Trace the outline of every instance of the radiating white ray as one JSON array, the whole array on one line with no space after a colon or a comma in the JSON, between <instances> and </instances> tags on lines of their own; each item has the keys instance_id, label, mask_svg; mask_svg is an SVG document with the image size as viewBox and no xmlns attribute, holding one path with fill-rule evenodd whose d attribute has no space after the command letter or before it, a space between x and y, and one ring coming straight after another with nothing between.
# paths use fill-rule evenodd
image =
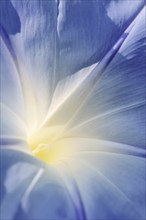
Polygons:
<instances>
[{"instance_id":1,"label":"radiating white ray","mask_svg":"<svg viewBox=\"0 0 146 220\"><path fill-rule=\"evenodd\" d=\"M4 104L5 103L0 102L0 107L4 109L6 109L6 111L7 111L15 117L17 122L21 124L22 124L22 126L26 128L26 123L24 119L23 119L9 107Z\"/></svg>"},{"instance_id":2,"label":"radiating white ray","mask_svg":"<svg viewBox=\"0 0 146 220\"><path fill-rule=\"evenodd\" d=\"M82 123L77 125L78 126L74 126L71 130L72 131L77 129L89 123L93 123L91 122L101 118L105 118L112 115L116 114L120 112L123 112L127 110L132 109L139 106L145 105L145 101L143 101L141 102L133 103L129 105L121 107L105 113L89 118L91 119L86 120Z\"/></svg>"}]
</instances>

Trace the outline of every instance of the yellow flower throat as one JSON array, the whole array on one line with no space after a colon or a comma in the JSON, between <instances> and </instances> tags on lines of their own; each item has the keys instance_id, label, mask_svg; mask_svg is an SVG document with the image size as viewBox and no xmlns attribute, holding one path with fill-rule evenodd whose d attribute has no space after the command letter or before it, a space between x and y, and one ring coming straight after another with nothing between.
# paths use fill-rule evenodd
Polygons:
<instances>
[{"instance_id":1,"label":"yellow flower throat","mask_svg":"<svg viewBox=\"0 0 146 220\"><path fill-rule=\"evenodd\" d=\"M56 141L54 141L54 129L44 128L36 132L35 132L28 137L28 144L33 154L34 155L40 159L44 161L49 164L51 164L56 163L59 159L59 150L58 145ZM51 133L50 131L51 129Z\"/></svg>"}]
</instances>

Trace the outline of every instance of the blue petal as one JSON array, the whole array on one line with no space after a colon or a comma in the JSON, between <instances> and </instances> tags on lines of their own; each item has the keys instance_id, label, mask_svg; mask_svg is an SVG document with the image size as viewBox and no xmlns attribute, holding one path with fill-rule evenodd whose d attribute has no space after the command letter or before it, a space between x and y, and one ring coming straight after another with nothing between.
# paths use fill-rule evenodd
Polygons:
<instances>
[{"instance_id":1,"label":"blue petal","mask_svg":"<svg viewBox=\"0 0 146 220\"><path fill-rule=\"evenodd\" d=\"M1 114L0 116L1 120L1 135L0 140L1 138L1 144L7 143L7 144L11 142L11 144L15 143L17 141L18 142L25 138L26 134L26 125L24 111L24 101L19 78L16 66L12 56L3 41L1 41L1 49L0 53L1 61L1 72L0 76L1 86L1 98L0 102Z\"/></svg>"},{"instance_id":2,"label":"blue petal","mask_svg":"<svg viewBox=\"0 0 146 220\"><path fill-rule=\"evenodd\" d=\"M13 35L19 32L20 32L21 28L20 20L18 15L15 9L10 1L1 1L0 4L1 7L0 22L1 29L5 29L5 31L9 34Z\"/></svg>"},{"instance_id":3,"label":"blue petal","mask_svg":"<svg viewBox=\"0 0 146 220\"><path fill-rule=\"evenodd\" d=\"M1 65L1 102L13 111L20 117L24 116L23 94L22 93L21 86L17 69L16 67L16 63L14 61L13 57L3 41L2 39L1 41L1 51L0 49Z\"/></svg>"},{"instance_id":4,"label":"blue petal","mask_svg":"<svg viewBox=\"0 0 146 220\"><path fill-rule=\"evenodd\" d=\"M51 99L51 96L58 81L68 75L82 68L102 59L103 57L114 44L125 29L140 10L144 4L144 0L134 1L131 8L131 1L127 1L115 3L113 0L97 1L49 1L21 1L10 0L16 12L21 24L21 32L10 37L13 47L18 57L26 68L26 72L31 78L31 83L35 90L35 94L38 100L39 109L42 118L46 113L47 109ZM7 14L10 16L7 20L13 19L13 12ZM4 28L7 29L7 24L4 24Z\"/></svg>"},{"instance_id":5,"label":"blue petal","mask_svg":"<svg viewBox=\"0 0 146 220\"><path fill-rule=\"evenodd\" d=\"M97 82L95 87L91 94L88 98L85 103L75 116L73 124L73 135L76 136L92 137L102 139L128 144L141 147L145 147L145 76L145 38L146 40L145 32L146 34L145 25L145 7L139 14L133 24L134 25L132 29L121 47L116 55L112 60L109 65L106 66L106 68L101 77ZM71 131L69 135L72 135Z\"/></svg>"},{"instance_id":6,"label":"blue petal","mask_svg":"<svg viewBox=\"0 0 146 220\"><path fill-rule=\"evenodd\" d=\"M62 173L63 180L56 170L50 167L46 169L43 165L30 157L18 152L6 150L2 150L2 179L1 183L2 191L2 198L1 207L2 219L34 219L38 218L57 219L120 219L139 220L144 219L145 181L144 183L145 162L143 158L133 156L117 154L118 143L112 153L81 152L64 159L65 170L69 170L65 176L64 171L64 165ZM41 107L42 94L49 90L51 94L58 80L80 68L101 59L105 54L117 40L122 32L139 12L144 1L134 1L131 8L131 1L105 1L80 4L80 1L60 1L59 12L55 1L33 1L35 2L22 1L20 6L20 1L12 1L14 6L19 12L20 19L22 23L22 34L11 37L12 44L16 51L22 54L20 58L28 68L28 73L32 76L34 88L40 80L40 85L36 91ZM137 145L143 148L144 142L144 134L142 131L144 127L144 110L143 106L144 100L144 89L140 87L144 82L144 62L141 58L143 54L144 42L143 44L144 30L143 14L137 21L134 27L116 56L105 71L101 79L97 84L96 88L90 97L90 101L86 104L76 120L74 125L79 123L79 129L74 129L69 135L93 137L130 144ZM44 33L44 31L36 32L36 30L40 30L36 24L42 25L46 33L52 33L52 41L56 35L56 30L59 32L60 45L59 47L60 59L56 58L56 54L58 51L57 45L49 43L49 48L54 49L50 57L42 55L42 51L46 54L47 46L49 39ZM103 24L107 23L107 32L100 26L101 20L97 29L102 31L94 36L97 18L101 18L101 13L103 16ZM54 13L56 17L47 30L44 21L46 17L51 20L51 15L54 19ZM91 22L93 26L89 24L87 14L90 10ZM45 85L43 84L46 77L52 83L52 87L48 84L48 80ZM50 13L46 14L45 6L50 6ZM53 79L48 77L47 69L53 74ZM66 185L61 182L65 179L70 180ZM29 32L28 28L34 27L34 31ZM32 21L33 25L28 26L28 21ZM47 108L49 102L44 102L46 106L42 108ZM79 19L69 19L68 16L77 18ZM75 203L76 199L79 204L77 208ZM140 72L137 66L138 63L141 67ZM125 154L130 151L128 146ZM52 66L47 66L54 60ZM65 60L67 61L67 65L63 65ZM78 61L82 54L83 59ZM57 72L58 77L56 81L55 77ZM57 18L57 14L59 22L57 27ZM45 204L40 201L42 197ZM93 5L96 10L91 10ZM137 149L136 152L140 153L141 151ZM55 23L57 28L53 29ZM83 9L83 14L79 11ZM60 69L60 74L58 74L58 69ZM141 85L137 87L137 82ZM28 14L28 20L25 18ZM49 203L51 207L47 208ZM79 35L76 34L78 29ZM76 40L78 36L80 40ZM54 43L58 42L58 38ZM35 80L33 77L35 73ZM40 94L40 87L42 91Z\"/></svg>"},{"instance_id":7,"label":"blue petal","mask_svg":"<svg viewBox=\"0 0 146 220\"><path fill-rule=\"evenodd\" d=\"M77 219L78 214L74 204L64 185L64 184L61 180L60 174L52 167L45 167L44 164L26 154L21 153L17 151L9 150L1 150L1 193L2 191L1 200L1 218L4 220L19 219L46 219L50 220L55 219Z\"/></svg>"},{"instance_id":8,"label":"blue petal","mask_svg":"<svg viewBox=\"0 0 146 220\"><path fill-rule=\"evenodd\" d=\"M92 151L90 143L88 143L88 151L85 150L74 153L62 160L68 172L74 180L78 189L80 193L80 196L83 202L83 206L85 213L87 219L100 219L137 220L143 220L145 216L145 198L146 194L145 187L145 159L143 158L133 156L114 153L99 152L95 141L95 146L97 151ZM86 140L82 141L82 146L87 145Z\"/></svg>"},{"instance_id":9,"label":"blue petal","mask_svg":"<svg viewBox=\"0 0 146 220\"><path fill-rule=\"evenodd\" d=\"M94 1L79 1L73 0L71 1L60 1L59 7L58 22L58 31L61 48L61 57L60 57L63 70L66 71L78 70L78 68L85 67L90 65L101 60L104 56L111 48L115 43L123 32L131 22L134 16L139 12L141 8L144 4L143 0L133 2L131 7L131 1L120 1L116 2L112 0ZM66 61L64 66L64 60Z\"/></svg>"}]
</instances>

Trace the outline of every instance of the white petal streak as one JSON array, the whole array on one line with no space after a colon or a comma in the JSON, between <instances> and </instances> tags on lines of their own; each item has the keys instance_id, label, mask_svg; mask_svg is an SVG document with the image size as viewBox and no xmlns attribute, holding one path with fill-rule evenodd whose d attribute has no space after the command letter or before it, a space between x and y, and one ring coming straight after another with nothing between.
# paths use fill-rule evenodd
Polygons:
<instances>
[{"instance_id":1,"label":"white petal streak","mask_svg":"<svg viewBox=\"0 0 146 220\"><path fill-rule=\"evenodd\" d=\"M114 155L115 154L143 157L145 156L145 150L143 149L132 146L114 142L88 138L72 137L73 138L65 138L57 142L56 147L56 151L58 155L59 153L59 159L66 159L70 156L74 156L78 155L82 156L82 154L86 154L88 155L92 154L109 153Z\"/></svg>"},{"instance_id":2,"label":"white petal streak","mask_svg":"<svg viewBox=\"0 0 146 220\"><path fill-rule=\"evenodd\" d=\"M105 118L118 113L121 112L128 111L126 110L132 109L136 107L142 106L145 105L145 101L141 102L134 103L123 107L118 108L113 110L99 115L91 118L76 126L71 130L75 130L89 123L93 123L91 122L94 121L100 118Z\"/></svg>"},{"instance_id":3,"label":"white petal streak","mask_svg":"<svg viewBox=\"0 0 146 220\"><path fill-rule=\"evenodd\" d=\"M34 187L37 183L41 177L44 172L44 169L41 169L37 171L37 173L32 180L26 191L21 200L22 206L24 209L24 211L27 207L27 201L29 196L33 190Z\"/></svg>"},{"instance_id":4,"label":"white petal streak","mask_svg":"<svg viewBox=\"0 0 146 220\"><path fill-rule=\"evenodd\" d=\"M26 123L18 114L13 111L13 109L12 109L4 104L5 103L0 102L0 107L4 109L10 113L12 115L13 115L17 122L18 124L19 122L22 126L26 127Z\"/></svg>"}]
</instances>

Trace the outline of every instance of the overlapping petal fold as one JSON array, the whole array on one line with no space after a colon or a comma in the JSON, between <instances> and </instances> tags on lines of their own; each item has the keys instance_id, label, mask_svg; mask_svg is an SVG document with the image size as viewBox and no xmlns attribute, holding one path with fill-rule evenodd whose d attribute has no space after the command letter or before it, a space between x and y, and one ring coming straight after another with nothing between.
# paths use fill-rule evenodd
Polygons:
<instances>
[{"instance_id":1,"label":"overlapping petal fold","mask_svg":"<svg viewBox=\"0 0 146 220\"><path fill-rule=\"evenodd\" d=\"M145 35L146 31L145 20L145 7L139 14L134 23L134 25L117 54L105 70L101 78L97 83L95 88L88 100L80 112L75 123L80 125L75 128L76 134L83 130L82 134L86 136L87 134L96 137L109 140L133 145L141 147L145 147L145 70L146 68L145 63L146 53L145 46L146 46L145 42L146 37Z\"/></svg>"},{"instance_id":2,"label":"overlapping petal fold","mask_svg":"<svg viewBox=\"0 0 146 220\"><path fill-rule=\"evenodd\" d=\"M1 154L2 158L1 163L1 193L2 191L1 200L1 216L3 220L20 219L70 219L78 219L79 207L76 210L75 204L67 190L61 179L62 178L55 168L51 167L46 167L43 163L32 157L26 154L22 153L18 151L12 150L6 149L8 150L1 150Z\"/></svg>"},{"instance_id":3,"label":"overlapping petal fold","mask_svg":"<svg viewBox=\"0 0 146 220\"><path fill-rule=\"evenodd\" d=\"M132 156L114 153L93 151L90 149L87 151L82 151L78 152L74 155L72 155L65 160L63 162L71 175L75 180L83 202L83 204L87 219L111 219L128 220L139 219L143 220L145 217L145 197L146 193L145 188L145 159L136 156ZM85 146L87 144L85 140L84 142Z\"/></svg>"}]
</instances>

